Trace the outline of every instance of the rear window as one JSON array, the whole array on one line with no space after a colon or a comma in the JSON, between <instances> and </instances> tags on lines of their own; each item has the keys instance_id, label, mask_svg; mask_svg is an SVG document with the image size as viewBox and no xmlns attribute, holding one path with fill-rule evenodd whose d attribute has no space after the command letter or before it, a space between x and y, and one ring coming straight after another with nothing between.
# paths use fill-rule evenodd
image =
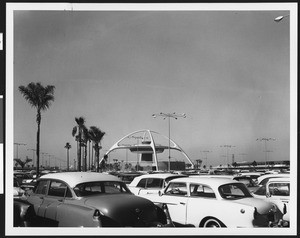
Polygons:
<instances>
[{"instance_id":1,"label":"rear window","mask_svg":"<svg viewBox=\"0 0 300 238\"><path fill-rule=\"evenodd\" d=\"M219 189L218 189L222 198L227 199L239 199L247 197L252 197L252 196L249 191L244 184L240 183L234 183L230 184L225 184L219 187Z\"/></svg>"},{"instance_id":2,"label":"rear window","mask_svg":"<svg viewBox=\"0 0 300 238\"><path fill-rule=\"evenodd\" d=\"M112 181L100 181L98 182L93 182L83 183L78 185L74 188L74 192L75 192L77 196L82 197L90 196L100 194L110 194L131 193L129 190L126 186L124 182Z\"/></svg>"},{"instance_id":3,"label":"rear window","mask_svg":"<svg viewBox=\"0 0 300 238\"><path fill-rule=\"evenodd\" d=\"M282 183L278 182L276 183L270 183L269 186L269 191L271 195L276 196L289 196L290 194L290 187L289 183Z\"/></svg>"}]
</instances>

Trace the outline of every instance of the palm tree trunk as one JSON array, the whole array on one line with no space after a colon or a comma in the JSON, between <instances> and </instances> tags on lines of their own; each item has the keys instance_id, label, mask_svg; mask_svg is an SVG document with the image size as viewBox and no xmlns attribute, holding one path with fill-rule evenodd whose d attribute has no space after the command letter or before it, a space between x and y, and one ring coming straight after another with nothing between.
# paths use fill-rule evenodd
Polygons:
<instances>
[{"instance_id":1,"label":"palm tree trunk","mask_svg":"<svg viewBox=\"0 0 300 238\"><path fill-rule=\"evenodd\" d=\"M87 171L87 143L85 143L84 148L84 170Z\"/></svg>"},{"instance_id":2,"label":"palm tree trunk","mask_svg":"<svg viewBox=\"0 0 300 238\"><path fill-rule=\"evenodd\" d=\"M69 148L67 148L67 171L69 171Z\"/></svg>"},{"instance_id":3,"label":"palm tree trunk","mask_svg":"<svg viewBox=\"0 0 300 238\"><path fill-rule=\"evenodd\" d=\"M89 167L88 165L90 171L91 168L91 164L90 155L90 139L89 142Z\"/></svg>"},{"instance_id":4,"label":"palm tree trunk","mask_svg":"<svg viewBox=\"0 0 300 238\"><path fill-rule=\"evenodd\" d=\"M36 153L37 159L36 164L37 162L36 171L36 175L38 178L39 174L39 169L40 165L39 167L40 161L40 121L41 120L37 119L37 123L38 127L37 132Z\"/></svg>"}]
</instances>

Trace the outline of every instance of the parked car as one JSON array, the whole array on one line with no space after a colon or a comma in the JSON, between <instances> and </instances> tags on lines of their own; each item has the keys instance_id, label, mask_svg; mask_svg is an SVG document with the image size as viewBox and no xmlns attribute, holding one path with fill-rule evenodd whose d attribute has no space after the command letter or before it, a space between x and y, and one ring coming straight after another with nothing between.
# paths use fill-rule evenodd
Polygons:
<instances>
[{"instance_id":1,"label":"parked car","mask_svg":"<svg viewBox=\"0 0 300 238\"><path fill-rule=\"evenodd\" d=\"M259 177L257 179L258 186L262 186L266 184L269 180L269 179L273 178L284 177L288 177L289 179L290 175L289 173L279 173L277 174L266 174Z\"/></svg>"},{"instance_id":2,"label":"parked car","mask_svg":"<svg viewBox=\"0 0 300 238\"><path fill-rule=\"evenodd\" d=\"M136 177L133 180L128 186L131 192L135 194L135 195L144 194L148 194L157 193L158 195L158 191L164 189L170 180L177 178L183 177L187 177L187 175L183 175L168 173L153 173L151 174L147 174Z\"/></svg>"},{"instance_id":3,"label":"parked car","mask_svg":"<svg viewBox=\"0 0 300 238\"><path fill-rule=\"evenodd\" d=\"M245 175L211 175L199 175L202 177L220 178L226 178L230 179L244 183L249 190L250 192L254 191L258 188L257 181L257 180L252 178L251 176ZM192 177L200 177L198 176L189 176Z\"/></svg>"},{"instance_id":4,"label":"parked car","mask_svg":"<svg viewBox=\"0 0 300 238\"><path fill-rule=\"evenodd\" d=\"M19 186L22 186L22 184L27 182L27 180L31 180L33 179L32 175L29 174L24 172L14 172L14 177L19 181L17 182L21 185Z\"/></svg>"},{"instance_id":5,"label":"parked car","mask_svg":"<svg viewBox=\"0 0 300 238\"><path fill-rule=\"evenodd\" d=\"M162 226L167 223L166 217L164 211L147 199L136 196L130 192L125 183L118 178L112 175L90 172L68 172L64 173L51 173L38 178L36 187L30 195L23 201L18 199L14 204L14 221L16 226L20 225L29 224L33 226L85 227L153 227ZM30 211L31 216L24 215L24 210Z\"/></svg>"},{"instance_id":6,"label":"parked car","mask_svg":"<svg viewBox=\"0 0 300 238\"><path fill-rule=\"evenodd\" d=\"M275 204L280 209L283 214L285 214L283 220L284 218L283 226L289 226L290 219L289 218L289 212L287 211L290 211L289 205L290 195L290 178L285 177L281 177L279 178L273 178L269 179L267 183L258 188L253 194L254 197L266 200L266 201L270 201Z\"/></svg>"},{"instance_id":7,"label":"parked car","mask_svg":"<svg viewBox=\"0 0 300 238\"><path fill-rule=\"evenodd\" d=\"M25 193L25 191L21 188L17 178L15 176L14 179L13 194L14 198L18 198L23 196Z\"/></svg>"},{"instance_id":8,"label":"parked car","mask_svg":"<svg viewBox=\"0 0 300 238\"><path fill-rule=\"evenodd\" d=\"M133 181L134 178L139 176L143 174L139 172L121 172L115 175L115 176L119 177L122 181L128 185L129 184Z\"/></svg>"},{"instance_id":9,"label":"parked car","mask_svg":"<svg viewBox=\"0 0 300 238\"><path fill-rule=\"evenodd\" d=\"M141 195L157 204L167 204L172 221L181 224L190 224L196 227L228 227L232 228L243 227L263 227L276 226L283 215L275 204L260 199L254 198L244 184L227 178L213 178L201 177L195 177L179 178L171 180L163 192L158 195L154 194Z\"/></svg>"}]
</instances>

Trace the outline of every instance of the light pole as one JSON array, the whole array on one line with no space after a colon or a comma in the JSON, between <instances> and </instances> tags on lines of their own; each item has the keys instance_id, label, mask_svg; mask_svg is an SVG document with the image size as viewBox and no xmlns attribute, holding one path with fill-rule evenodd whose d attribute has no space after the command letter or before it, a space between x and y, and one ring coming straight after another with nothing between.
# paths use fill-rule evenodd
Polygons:
<instances>
[{"instance_id":1,"label":"light pole","mask_svg":"<svg viewBox=\"0 0 300 238\"><path fill-rule=\"evenodd\" d=\"M170 118L173 118L177 120L178 118L179 117L186 118L186 114L185 113L179 114L174 113L176 112L172 113L165 113L161 112L158 114L153 114L152 117L155 118L158 116L163 117L164 121L167 117L168 119L168 123L169 139L169 146L168 150L169 148L168 164L168 171L170 171L170 161L171 157L170 152L170 141L171 143L170 135L171 131L170 133Z\"/></svg>"},{"instance_id":2,"label":"light pole","mask_svg":"<svg viewBox=\"0 0 300 238\"><path fill-rule=\"evenodd\" d=\"M37 150L33 149L28 149L26 150L31 150L33 153L32 161L33 163L33 167L34 165L34 152Z\"/></svg>"},{"instance_id":3,"label":"light pole","mask_svg":"<svg viewBox=\"0 0 300 238\"><path fill-rule=\"evenodd\" d=\"M207 154L213 151L203 150L205 151L199 151L205 153L205 161L206 159L205 165L207 168Z\"/></svg>"},{"instance_id":4,"label":"light pole","mask_svg":"<svg viewBox=\"0 0 300 238\"><path fill-rule=\"evenodd\" d=\"M264 150L265 154L265 168L267 168L267 152L268 154L267 147L267 142L270 141L274 141L277 139L273 138L259 138L255 141L264 141L265 152Z\"/></svg>"},{"instance_id":5,"label":"light pole","mask_svg":"<svg viewBox=\"0 0 300 238\"><path fill-rule=\"evenodd\" d=\"M18 158L18 146L21 145L25 145L23 146L27 145L23 143L13 143L16 145L17 151L16 149L17 153L16 152L17 156L17 160Z\"/></svg>"},{"instance_id":6,"label":"light pole","mask_svg":"<svg viewBox=\"0 0 300 238\"><path fill-rule=\"evenodd\" d=\"M141 136L130 136L130 138L138 139L137 140L137 172L139 168L139 156L138 149L139 143L139 139L143 139L143 137ZM127 164L127 161L126 162Z\"/></svg>"},{"instance_id":7,"label":"light pole","mask_svg":"<svg viewBox=\"0 0 300 238\"><path fill-rule=\"evenodd\" d=\"M232 145L222 145L224 146L220 146L223 147L227 148L226 161L226 165L228 169L228 158L229 152L229 148L236 147Z\"/></svg>"},{"instance_id":8,"label":"light pole","mask_svg":"<svg viewBox=\"0 0 300 238\"><path fill-rule=\"evenodd\" d=\"M43 166L44 159L43 155L47 155L48 154L43 152L41 153L42 155L41 165ZM45 158L45 164L47 162Z\"/></svg>"},{"instance_id":9,"label":"light pole","mask_svg":"<svg viewBox=\"0 0 300 238\"><path fill-rule=\"evenodd\" d=\"M289 14L287 15L279 16L274 19L275 22L279 22L284 18L289 16Z\"/></svg>"}]
</instances>

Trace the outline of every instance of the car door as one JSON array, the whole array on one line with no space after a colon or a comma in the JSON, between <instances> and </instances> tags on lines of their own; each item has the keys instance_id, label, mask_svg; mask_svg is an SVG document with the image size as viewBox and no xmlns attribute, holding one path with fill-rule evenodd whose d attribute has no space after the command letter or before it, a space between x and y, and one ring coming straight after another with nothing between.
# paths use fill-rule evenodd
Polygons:
<instances>
[{"instance_id":1,"label":"car door","mask_svg":"<svg viewBox=\"0 0 300 238\"><path fill-rule=\"evenodd\" d=\"M170 215L173 222L176 222L182 224L186 224L186 215L188 199L189 199L187 191L187 184L184 182L170 182L164 193L160 198L163 203L167 204Z\"/></svg>"},{"instance_id":2,"label":"car door","mask_svg":"<svg viewBox=\"0 0 300 238\"><path fill-rule=\"evenodd\" d=\"M37 185L33 193L31 193L29 197L28 196L27 201L33 205L35 212L37 215L38 216L42 216L43 218L43 214L40 209L41 206L47 193L48 183L50 181L46 180L41 180L39 181L38 181Z\"/></svg>"},{"instance_id":3,"label":"car door","mask_svg":"<svg viewBox=\"0 0 300 238\"><path fill-rule=\"evenodd\" d=\"M67 190L67 185L64 183L60 181L55 180L51 180L49 184L49 187L47 195L45 196L41 205L39 209L39 213L41 217L43 217L48 220L55 221L56 223L57 211L58 207L64 202L64 198Z\"/></svg>"}]
</instances>

